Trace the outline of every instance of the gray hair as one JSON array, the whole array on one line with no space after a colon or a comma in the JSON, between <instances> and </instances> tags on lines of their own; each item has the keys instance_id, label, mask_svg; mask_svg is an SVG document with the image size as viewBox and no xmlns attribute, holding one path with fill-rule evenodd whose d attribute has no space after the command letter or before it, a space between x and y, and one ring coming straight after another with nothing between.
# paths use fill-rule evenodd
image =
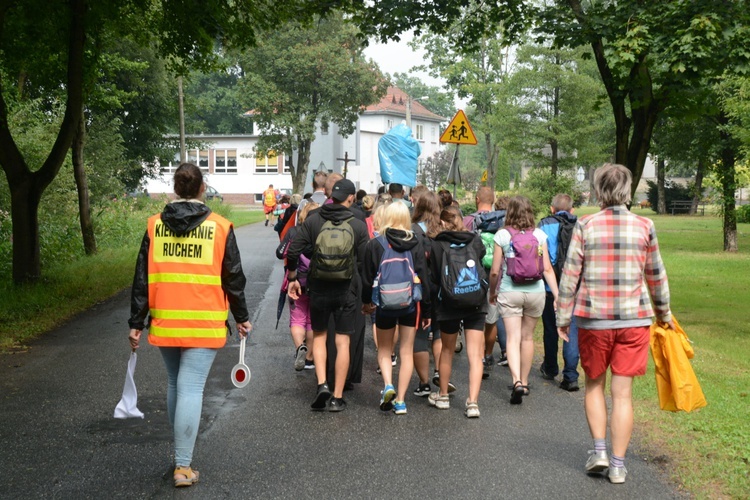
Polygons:
<instances>
[{"instance_id":1,"label":"gray hair","mask_svg":"<svg viewBox=\"0 0 750 500\"><path fill-rule=\"evenodd\" d=\"M617 164L606 163L594 172L593 181L595 191L600 207L605 207L626 204L631 198L632 173L625 166Z\"/></svg>"}]
</instances>

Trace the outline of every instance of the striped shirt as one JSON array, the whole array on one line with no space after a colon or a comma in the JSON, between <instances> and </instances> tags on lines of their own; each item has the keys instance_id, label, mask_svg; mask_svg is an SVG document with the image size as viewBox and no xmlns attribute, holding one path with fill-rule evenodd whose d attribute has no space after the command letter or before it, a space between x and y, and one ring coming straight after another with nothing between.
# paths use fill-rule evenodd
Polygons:
<instances>
[{"instance_id":1,"label":"striped shirt","mask_svg":"<svg viewBox=\"0 0 750 500\"><path fill-rule=\"evenodd\" d=\"M650 219L633 214L624 206L611 206L591 215L579 218L574 230L560 283L557 316L557 326L566 326L570 324L574 307L576 318L581 317L582 323L592 325L599 323L605 328L627 327L641 321L648 325L655 314L659 321L667 321L671 319L669 290L667 276L660 254L654 226Z\"/></svg>"}]
</instances>

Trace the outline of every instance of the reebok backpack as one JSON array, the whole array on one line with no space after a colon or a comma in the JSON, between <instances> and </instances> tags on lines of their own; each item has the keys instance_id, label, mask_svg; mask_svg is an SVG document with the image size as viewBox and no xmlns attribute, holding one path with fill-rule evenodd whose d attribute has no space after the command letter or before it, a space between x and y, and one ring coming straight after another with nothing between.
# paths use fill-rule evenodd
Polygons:
<instances>
[{"instance_id":1,"label":"reebok backpack","mask_svg":"<svg viewBox=\"0 0 750 500\"><path fill-rule=\"evenodd\" d=\"M459 309L467 309L480 307L486 299L487 291L489 287L484 269L480 264L476 251L473 244L452 244L442 241L438 243L443 247L441 262L441 271L439 297L448 307Z\"/></svg>"},{"instance_id":2,"label":"reebok backpack","mask_svg":"<svg viewBox=\"0 0 750 500\"><path fill-rule=\"evenodd\" d=\"M556 278L559 284L564 265L567 255L576 221L557 215L551 215L559 224L557 239L557 246L556 259L553 264L553 268L555 272Z\"/></svg>"},{"instance_id":3,"label":"reebok backpack","mask_svg":"<svg viewBox=\"0 0 750 500\"><path fill-rule=\"evenodd\" d=\"M316 239L310 266L310 272L309 277L316 280L335 281L344 281L349 280L353 277L355 265L355 237L354 232L349 222L352 218L341 221L326 220L323 225Z\"/></svg>"},{"instance_id":4,"label":"reebok backpack","mask_svg":"<svg viewBox=\"0 0 750 500\"><path fill-rule=\"evenodd\" d=\"M505 255L506 263L506 272L515 284L529 284L540 280L543 276L544 266L543 253L543 249L536 237L533 233L533 229L529 231L519 231L514 228L506 227L511 236L509 252Z\"/></svg>"},{"instance_id":5,"label":"reebok backpack","mask_svg":"<svg viewBox=\"0 0 750 500\"><path fill-rule=\"evenodd\" d=\"M381 235L375 238L384 249L377 274L373 284L372 302L383 312L400 315L412 311L416 303L422 300L422 293L420 280L415 271L410 251L402 252L394 250L385 237Z\"/></svg>"}]
</instances>

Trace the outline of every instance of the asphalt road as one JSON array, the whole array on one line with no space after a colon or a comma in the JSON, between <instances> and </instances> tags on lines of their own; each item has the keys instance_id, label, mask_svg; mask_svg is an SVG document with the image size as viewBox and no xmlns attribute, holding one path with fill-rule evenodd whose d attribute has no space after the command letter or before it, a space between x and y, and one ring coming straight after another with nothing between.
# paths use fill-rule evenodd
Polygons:
<instances>
[{"instance_id":1,"label":"asphalt road","mask_svg":"<svg viewBox=\"0 0 750 500\"><path fill-rule=\"evenodd\" d=\"M293 371L293 347L287 331L288 310L275 331L275 313L282 268L273 253L278 240L272 229L257 224L236 230L248 279L247 298L254 327L247 346L247 360L253 379L243 390L232 387L229 376L238 355L238 341L233 337L217 357L206 387L203 416L193 464L201 473L201 482L191 488L174 490L168 470L171 463L171 437L166 414L165 373L158 350L146 344L140 349L135 378L145 419L117 420L111 416L120 397L129 353L128 339L129 289L91 309L32 344L26 353L0 355L0 498L247 498L675 498L684 495L666 480L661 469L639 454L636 442L627 457L628 479L624 485L611 485L605 477L589 477L582 472L591 443L582 408L582 393L565 393L532 370L532 391L521 406L508 404L510 376L506 368L495 367L491 377L482 384L479 419L469 420L463 416L468 374L465 354L457 354L453 380L459 388L448 412L429 407L425 399L407 395L408 415L400 416L378 410L380 383L371 338L366 343L363 382L345 395L350 406L342 413L314 413L308 409L315 390L314 373Z\"/></svg>"}]
</instances>

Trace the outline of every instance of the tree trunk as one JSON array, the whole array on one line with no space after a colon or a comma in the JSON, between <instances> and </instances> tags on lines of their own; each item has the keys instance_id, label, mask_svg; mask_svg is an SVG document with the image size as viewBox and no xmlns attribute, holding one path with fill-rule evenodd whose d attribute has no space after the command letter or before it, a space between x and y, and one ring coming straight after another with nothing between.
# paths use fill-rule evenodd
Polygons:
<instances>
[{"instance_id":1,"label":"tree trunk","mask_svg":"<svg viewBox=\"0 0 750 500\"><path fill-rule=\"evenodd\" d=\"M664 158L659 157L657 163L657 213L663 215L667 213L665 189L666 166Z\"/></svg>"},{"instance_id":2,"label":"tree trunk","mask_svg":"<svg viewBox=\"0 0 750 500\"><path fill-rule=\"evenodd\" d=\"M298 152L296 166L297 167L292 169L293 191L295 193L303 193L305 188L304 184L307 177L308 169L310 158L310 150L311 140L298 140Z\"/></svg>"},{"instance_id":3,"label":"tree trunk","mask_svg":"<svg viewBox=\"0 0 750 500\"><path fill-rule=\"evenodd\" d=\"M183 84L182 75L177 77L178 89L178 98L179 120L179 132L180 154L180 164L187 162L186 146L185 127L184 101Z\"/></svg>"},{"instance_id":4,"label":"tree trunk","mask_svg":"<svg viewBox=\"0 0 750 500\"><path fill-rule=\"evenodd\" d=\"M97 245L91 216L89 194L84 164L84 148L86 129L83 112L82 110L78 131L72 145L72 155L74 174L78 194L79 214L84 249L86 255L94 255L97 251Z\"/></svg>"},{"instance_id":5,"label":"tree trunk","mask_svg":"<svg viewBox=\"0 0 750 500\"><path fill-rule=\"evenodd\" d=\"M551 162L550 160L552 177L556 177L558 173L559 161L559 154L558 149L559 151L558 143L556 139L552 138L549 143L551 150Z\"/></svg>"},{"instance_id":6,"label":"tree trunk","mask_svg":"<svg viewBox=\"0 0 750 500\"><path fill-rule=\"evenodd\" d=\"M4 89L0 85L0 164L5 172L11 194L11 211L13 223L13 279L16 285L37 280L41 275L39 237L38 214L39 202L44 191L57 175L66 157L76 133L83 103L83 77L85 34L85 27L84 23L87 7L85 0L70 0L70 29L68 42L68 52L66 86L67 96L65 113L56 139L47 158L39 169L32 173L9 131L7 108L3 93Z\"/></svg>"},{"instance_id":7,"label":"tree trunk","mask_svg":"<svg viewBox=\"0 0 750 500\"><path fill-rule=\"evenodd\" d=\"M722 145L721 160L718 166L718 171L722 192L723 231L724 241L724 251L731 252L738 252L737 233L737 226L735 202L735 194L737 187L735 168L735 149L733 146L733 139L727 131L727 126L729 119L722 113L719 118L720 127L720 134Z\"/></svg>"},{"instance_id":8,"label":"tree trunk","mask_svg":"<svg viewBox=\"0 0 750 500\"><path fill-rule=\"evenodd\" d=\"M690 215L694 215L697 213L697 209L703 197L703 190L702 186L705 169L705 160L699 157L698 161L695 179L694 191L692 203L689 212Z\"/></svg>"},{"instance_id":9,"label":"tree trunk","mask_svg":"<svg viewBox=\"0 0 750 500\"><path fill-rule=\"evenodd\" d=\"M487 180L486 185L492 187L494 192L495 186L495 182L496 174L495 170L496 154L496 146L492 145L491 135L488 131L485 135L485 140L487 163Z\"/></svg>"},{"instance_id":10,"label":"tree trunk","mask_svg":"<svg viewBox=\"0 0 750 500\"><path fill-rule=\"evenodd\" d=\"M550 129L551 137L549 142L551 149L551 172L553 177L557 177L559 166L559 146L557 138L558 134L557 125L560 112L560 87L556 86L553 90L553 118ZM556 64L560 64L559 60L556 55Z\"/></svg>"}]
</instances>

